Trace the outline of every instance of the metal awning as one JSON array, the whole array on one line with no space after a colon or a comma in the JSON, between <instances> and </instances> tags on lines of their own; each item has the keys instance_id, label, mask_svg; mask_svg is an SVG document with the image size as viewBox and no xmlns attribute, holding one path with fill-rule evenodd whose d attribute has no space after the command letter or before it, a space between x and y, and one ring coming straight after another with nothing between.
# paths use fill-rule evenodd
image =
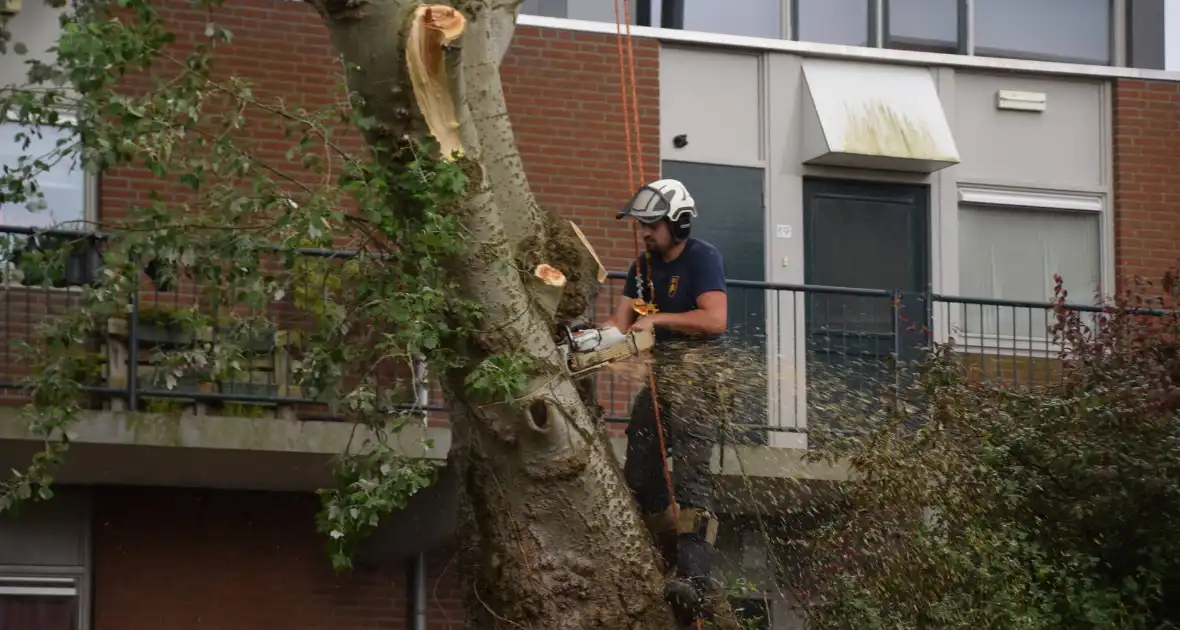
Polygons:
<instances>
[{"instance_id":1,"label":"metal awning","mask_svg":"<svg viewBox=\"0 0 1180 630\"><path fill-rule=\"evenodd\" d=\"M802 155L803 163L871 169L932 173L960 162L960 158L930 71L926 68L820 59L803 60L804 92Z\"/></svg>"}]
</instances>

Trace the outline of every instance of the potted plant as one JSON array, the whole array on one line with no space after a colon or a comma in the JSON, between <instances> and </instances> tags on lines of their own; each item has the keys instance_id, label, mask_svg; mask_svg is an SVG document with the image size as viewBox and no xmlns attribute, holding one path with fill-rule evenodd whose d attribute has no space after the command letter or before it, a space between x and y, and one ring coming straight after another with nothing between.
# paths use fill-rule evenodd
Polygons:
<instances>
[{"instance_id":1,"label":"potted plant","mask_svg":"<svg viewBox=\"0 0 1180 630\"><path fill-rule=\"evenodd\" d=\"M139 308L137 314L137 334L140 345L153 345L184 346L192 344L196 337L198 328L197 321L201 316L192 310L153 306Z\"/></svg>"}]
</instances>

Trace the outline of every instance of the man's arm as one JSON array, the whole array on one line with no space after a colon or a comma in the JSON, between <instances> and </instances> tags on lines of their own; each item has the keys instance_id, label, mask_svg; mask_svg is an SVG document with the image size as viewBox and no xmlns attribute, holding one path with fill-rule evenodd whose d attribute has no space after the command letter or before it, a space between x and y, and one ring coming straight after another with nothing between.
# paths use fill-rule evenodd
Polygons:
<instances>
[{"instance_id":1,"label":"man's arm","mask_svg":"<svg viewBox=\"0 0 1180 630\"><path fill-rule=\"evenodd\" d=\"M709 291L698 296L696 302L698 309L683 313L657 313L643 318L631 326L629 330L640 330L659 327L687 334L719 335L725 332L727 325L727 294L723 291Z\"/></svg>"},{"instance_id":2,"label":"man's arm","mask_svg":"<svg viewBox=\"0 0 1180 630\"><path fill-rule=\"evenodd\" d=\"M668 329L687 334L716 335L723 334L727 327L727 296L723 262L716 250L710 249L703 255L694 258L690 268L693 275L691 279L692 285L697 294L696 299L697 309L684 313L659 313L640 319L632 328L646 329L654 326Z\"/></svg>"}]
</instances>

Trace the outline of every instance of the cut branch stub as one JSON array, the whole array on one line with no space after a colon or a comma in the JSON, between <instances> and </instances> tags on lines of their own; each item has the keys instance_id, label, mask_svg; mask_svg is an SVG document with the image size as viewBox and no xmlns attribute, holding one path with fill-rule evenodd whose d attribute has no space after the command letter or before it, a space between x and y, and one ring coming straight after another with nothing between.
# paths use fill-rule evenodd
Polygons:
<instances>
[{"instance_id":1,"label":"cut branch stub","mask_svg":"<svg viewBox=\"0 0 1180 630\"><path fill-rule=\"evenodd\" d=\"M464 149L460 134L460 125L451 84L446 76L444 48L463 34L467 20L458 10L442 5L419 5L413 13L406 48L406 61L416 101L431 133L438 142L444 159L452 159L457 155L463 155Z\"/></svg>"},{"instance_id":2,"label":"cut branch stub","mask_svg":"<svg viewBox=\"0 0 1180 630\"><path fill-rule=\"evenodd\" d=\"M559 270L547 264L539 264L533 273L536 281L532 283L535 288L532 292L537 304L548 319L552 320L555 316L564 293L567 282L566 276Z\"/></svg>"}]
</instances>

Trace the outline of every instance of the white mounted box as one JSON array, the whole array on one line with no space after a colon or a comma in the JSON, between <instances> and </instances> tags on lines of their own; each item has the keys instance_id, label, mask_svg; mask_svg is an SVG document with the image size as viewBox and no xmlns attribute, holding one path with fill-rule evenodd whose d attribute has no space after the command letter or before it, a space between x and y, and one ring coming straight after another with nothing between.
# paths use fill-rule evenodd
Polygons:
<instances>
[{"instance_id":1,"label":"white mounted box","mask_svg":"<svg viewBox=\"0 0 1180 630\"><path fill-rule=\"evenodd\" d=\"M1019 111L1042 112L1047 109L1047 95L1042 92L1034 92L1002 89L997 91L997 108L1004 110L1014 110Z\"/></svg>"},{"instance_id":2,"label":"white mounted box","mask_svg":"<svg viewBox=\"0 0 1180 630\"><path fill-rule=\"evenodd\" d=\"M802 158L804 163L873 169L931 173L961 162L958 150L930 72L927 68L818 59L808 59L803 62L803 76L805 81Z\"/></svg>"}]
</instances>

